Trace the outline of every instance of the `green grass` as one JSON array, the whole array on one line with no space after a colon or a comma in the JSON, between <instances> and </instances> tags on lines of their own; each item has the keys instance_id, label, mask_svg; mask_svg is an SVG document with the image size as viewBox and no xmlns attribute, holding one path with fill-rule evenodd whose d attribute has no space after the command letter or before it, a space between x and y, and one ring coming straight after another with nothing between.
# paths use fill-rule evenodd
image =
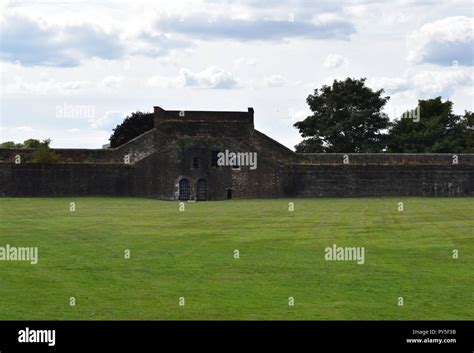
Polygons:
<instances>
[{"instance_id":1,"label":"green grass","mask_svg":"<svg viewBox=\"0 0 474 353\"><path fill-rule=\"evenodd\" d=\"M87 320L164 319L251 319L370 320L389 319L423 320L474 319L474 200L470 198L391 198L256 200L187 203L185 212L179 212L177 202L131 198L0 198L0 246L35 246L39 248L39 261L36 266L26 262L0 261L0 320L72 319ZM339 246L365 246L365 263L324 261L324 249L335 243ZM76 201L76 212L69 212L69 201ZM459 260L452 259L452 249L459 249ZM124 249L131 249L131 259L124 259ZM289 201L295 202L295 212L288 212ZM397 212L398 201L404 202L404 212ZM288 297L295 297L295 307L288 306ZM185 307L178 305L178 297L185 297ZM404 307L397 306L398 297L404 297ZM76 297L76 307L69 306L69 299ZM240 250L240 259L234 259L234 249Z\"/></svg>"}]
</instances>

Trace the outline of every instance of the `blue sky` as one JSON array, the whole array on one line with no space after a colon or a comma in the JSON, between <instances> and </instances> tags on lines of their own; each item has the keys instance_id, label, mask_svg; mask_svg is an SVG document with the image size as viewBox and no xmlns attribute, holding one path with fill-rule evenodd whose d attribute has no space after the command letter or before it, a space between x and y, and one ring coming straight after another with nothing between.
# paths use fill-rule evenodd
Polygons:
<instances>
[{"instance_id":1,"label":"blue sky","mask_svg":"<svg viewBox=\"0 0 474 353\"><path fill-rule=\"evenodd\" d=\"M310 114L304 99L318 87L346 77L367 77L367 84L374 89L384 88L391 97L385 111L392 119L416 106L417 100L440 96L454 102L455 111L473 110L474 50L473 5L471 1L317 1L303 0L281 1L274 0L212 1L94 1L48 1L3 1L0 6L1 123L0 140L20 142L28 138L51 138L53 147L80 147L97 148L106 143L113 127L134 110L151 111L155 104L167 109L192 110L244 110L254 106L256 128L291 148L302 139L292 124Z\"/></svg>"}]
</instances>

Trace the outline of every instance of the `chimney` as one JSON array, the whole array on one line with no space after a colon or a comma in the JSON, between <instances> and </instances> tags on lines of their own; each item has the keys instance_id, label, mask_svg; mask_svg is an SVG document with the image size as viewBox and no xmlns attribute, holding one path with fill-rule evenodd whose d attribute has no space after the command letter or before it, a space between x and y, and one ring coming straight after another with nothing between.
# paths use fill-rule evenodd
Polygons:
<instances>
[{"instance_id":1,"label":"chimney","mask_svg":"<svg viewBox=\"0 0 474 353\"><path fill-rule=\"evenodd\" d=\"M248 107L248 111L249 123L250 121L252 128L254 125L254 109L252 107Z\"/></svg>"}]
</instances>

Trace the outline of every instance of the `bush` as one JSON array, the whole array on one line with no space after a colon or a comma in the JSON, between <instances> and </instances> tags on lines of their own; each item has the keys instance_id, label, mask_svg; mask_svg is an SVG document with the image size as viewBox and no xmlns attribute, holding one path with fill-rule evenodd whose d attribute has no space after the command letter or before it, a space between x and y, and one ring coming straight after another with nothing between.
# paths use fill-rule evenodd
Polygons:
<instances>
[{"instance_id":1,"label":"bush","mask_svg":"<svg viewBox=\"0 0 474 353\"><path fill-rule=\"evenodd\" d=\"M33 153L33 162L35 163L48 164L56 163L58 161L58 157L56 153L52 150L50 149L49 145L51 141L50 139L46 139L41 142L37 148Z\"/></svg>"}]
</instances>

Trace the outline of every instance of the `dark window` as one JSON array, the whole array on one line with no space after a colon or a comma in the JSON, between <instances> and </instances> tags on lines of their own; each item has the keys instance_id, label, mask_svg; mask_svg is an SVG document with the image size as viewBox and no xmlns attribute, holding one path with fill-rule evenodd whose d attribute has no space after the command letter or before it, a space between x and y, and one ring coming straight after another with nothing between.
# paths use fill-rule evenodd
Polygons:
<instances>
[{"instance_id":1,"label":"dark window","mask_svg":"<svg viewBox=\"0 0 474 353\"><path fill-rule=\"evenodd\" d=\"M217 167L218 165L217 163L218 159L218 155L219 151L211 151L211 166L213 167Z\"/></svg>"},{"instance_id":2,"label":"dark window","mask_svg":"<svg viewBox=\"0 0 474 353\"><path fill-rule=\"evenodd\" d=\"M232 189L227 189L227 199L230 199L228 200L232 199Z\"/></svg>"},{"instance_id":3,"label":"dark window","mask_svg":"<svg viewBox=\"0 0 474 353\"><path fill-rule=\"evenodd\" d=\"M196 197L197 201L205 201L207 198L207 189L206 180L202 179L199 179L196 184Z\"/></svg>"},{"instance_id":4,"label":"dark window","mask_svg":"<svg viewBox=\"0 0 474 353\"><path fill-rule=\"evenodd\" d=\"M199 169L199 157L193 157L192 160L192 169Z\"/></svg>"},{"instance_id":5,"label":"dark window","mask_svg":"<svg viewBox=\"0 0 474 353\"><path fill-rule=\"evenodd\" d=\"M191 198L191 189L189 181L186 179L181 179L179 182L179 200L187 201L188 200Z\"/></svg>"}]
</instances>

